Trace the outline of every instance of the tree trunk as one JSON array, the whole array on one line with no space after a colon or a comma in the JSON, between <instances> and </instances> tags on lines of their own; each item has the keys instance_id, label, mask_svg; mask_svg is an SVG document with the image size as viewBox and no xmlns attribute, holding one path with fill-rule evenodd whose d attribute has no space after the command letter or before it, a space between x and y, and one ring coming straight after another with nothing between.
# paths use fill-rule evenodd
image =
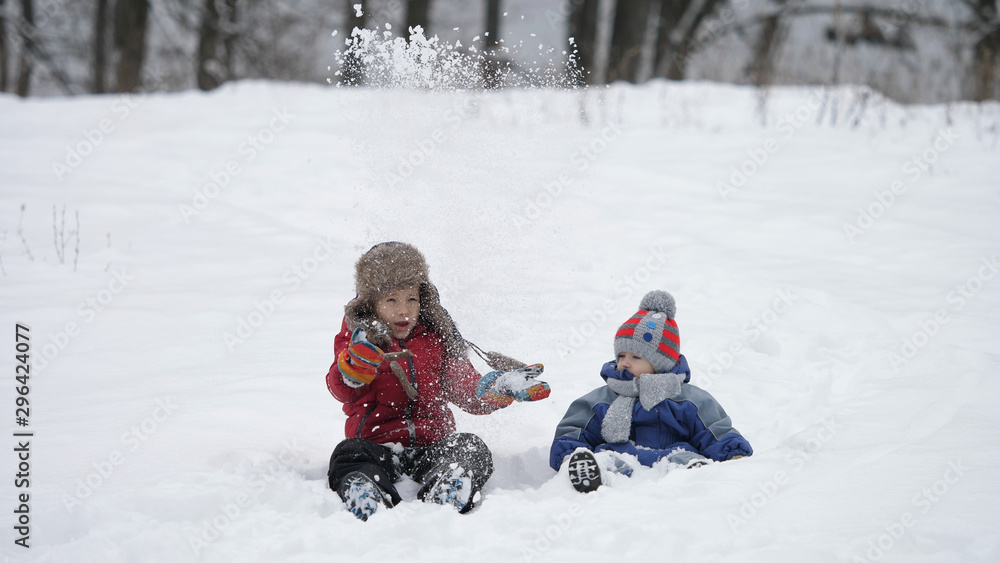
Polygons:
<instances>
[{"instance_id":1,"label":"tree trunk","mask_svg":"<svg viewBox=\"0 0 1000 563\"><path fill-rule=\"evenodd\" d=\"M573 38L575 46L575 66L570 66L569 71L573 82L580 85L602 82L594 72L597 48L597 32L599 0L580 0L573 3L573 8L568 20L568 36Z\"/></svg>"},{"instance_id":2,"label":"tree trunk","mask_svg":"<svg viewBox=\"0 0 1000 563\"><path fill-rule=\"evenodd\" d=\"M766 86L772 82L774 70L774 56L780 43L781 29L781 14L774 14L763 19L761 32L754 47L754 52L751 60L746 69L747 76L755 86Z\"/></svg>"},{"instance_id":3,"label":"tree trunk","mask_svg":"<svg viewBox=\"0 0 1000 563\"><path fill-rule=\"evenodd\" d=\"M983 101L993 99L1000 99L1000 93L997 89L997 81L1000 76L1000 27L996 27L998 23L998 14L996 0L979 0L976 12L984 27L988 28L992 26L993 30L985 34L973 47L973 78L974 84L972 96L973 101Z\"/></svg>"},{"instance_id":4,"label":"tree trunk","mask_svg":"<svg viewBox=\"0 0 1000 563\"><path fill-rule=\"evenodd\" d=\"M615 17L609 57L607 79L608 83L620 80L637 83L642 48L649 14L650 0L628 0L618 2L615 11Z\"/></svg>"},{"instance_id":5,"label":"tree trunk","mask_svg":"<svg viewBox=\"0 0 1000 563\"><path fill-rule=\"evenodd\" d=\"M108 0L97 0L97 12L95 17L94 32L94 49L93 80L92 91L99 94L106 92L106 86L105 82L107 62L107 40Z\"/></svg>"},{"instance_id":6,"label":"tree trunk","mask_svg":"<svg viewBox=\"0 0 1000 563\"><path fill-rule=\"evenodd\" d=\"M487 88L497 88L503 83L503 74L496 47L499 41L499 35L501 0L487 0L486 37L484 44L484 57L482 68L483 85Z\"/></svg>"},{"instance_id":7,"label":"tree trunk","mask_svg":"<svg viewBox=\"0 0 1000 563\"><path fill-rule=\"evenodd\" d=\"M365 0L346 0L345 25L346 36L345 40L349 42L343 56L343 60L341 68L341 83L345 85L362 85L364 77L364 70L362 61L358 58L351 45L351 37L355 28L364 29L367 13ZM353 5L361 4L361 14L359 17Z\"/></svg>"},{"instance_id":8,"label":"tree trunk","mask_svg":"<svg viewBox=\"0 0 1000 563\"><path fill-rule=\"evenodd\" d=\"M677 48L675 44L680 42L680 37L675 38L674 35L691 5L692 0L661 0L660 13L657 29L656 56L654 63L654 73L655 77L676 79L677 76L683 76L682 65L677 56Z\"/></svg>"},{"instance_id":9,"label":"tree trunk","mask_svg":"<svg viewBox=\"0 0 1000 563\"><path fill-rule=\"evenodd\" d=\"M141 84L141 74L145 51L145 39L149 8L148 0L118 0L116 7L115 22L115 44L119 51L119 59L116 88L117 92L131 92L137 89Z\"/></svg>"},{"instance_id":10,"label":"tree trunk","mask_svg":"<svg viewBox=\"0 0 1000 563\"><path fill-rule=\"evenodd\" d=\"M666 20L661 19L659 32L658 45L662 45L659 40L666 31L672 52L668 55L658 49L658 62L656 75L674 80L681 80L685 78L688 64L691 58L705 46L697 42L697 35L705 18L714 13L716 9L724 0L705 0L699 4L692 4L689 0L685 0L686 7L682 12L678 10L676 14L669 14ZM661 18L666 4L674 4L673 0L662 0L661 9ZM674 29L668 31L664 28L673 21ZM698 10L689 14L689 10Z\"/></svg>"},{"instance_id":11,"label":"tree trunk","mask_svg":"<svg viewBox=\"0 0 1000 563\"><path fill-rule=\"evenodd\" d=\"M22 47L19 59L19 74L16 86L16 95L23 97L27 97L30 90L30 86L33 63L30 53L34 48L34 41L35 33L32 0L21 0L22 16L22 21L19 27L22 40Z\"/></svg>"},{"instance_id":12,"label":"tree trunk","mask_svg":"<svg viewBox=\"0 0 1000 563\"><path fill-rule=\"evenodd\" d=\"M498 46L499 37L501 2L500 0L487 0L487 18L485 48L490 49Z\"/></svg>"},{"instance_id":13,"label":"tree trunk","mask_svg":"<svg viewBox=\"0 0 1000 563\"><path fill-rule=\"evenodd\" d=\"M997 89L997 81L1000 74L1000 30L996 30L981 39L974 47L974 75L975 85L973 95L973 101L982 101L994 99L1000 99L1000 93Z\"/></svg>"},{"instance_id":14,"label":"tree trunk","mask_svg":"<svg viewBox=\"0 0 1000 563\"><path fill-rule=\"evenodd\" d=\"M233 77L233 54L238 36L236 32L237 12L236 0L225 0L225 14L219 14L219 0L205 0L199 37L197 80L198 87L205 91L214 89Z\"/></svg>"},{"instance_id":15,"label":"tree trunk","mask_svg":"<svg viewBox=\"0 0 1000 563\"><path fill-rule=\"evenodd\" d=\"M355 27L363 29L368 16L368 8L366 0L346 0L346 20L347 34L349 38ZM360 15L358 15L358 11L353 7L360 4Z\"/></svg>"},{"instance_id":16,"label":"tree trunk","mask_svg":"<svg viewBox=\"0 0 1000 563\"><path fill-rule=\"evenodd\" d=\"M4 4L4 0L0 0L0 92L6 92L8 87L8 54L6 46L7 42L6 37L6 22Z\"/></svg>"},{"instance_id":17,"label":"tree trunk","mask_svg":"<svg viewBox=\"0 0 1000 563\"><path fill-rule=\"evenodd\" d=\"M406 4L406 10L405 25L407 30L419 26L422 28L425 36L429 36L429 20L430 0L409 0Z\"/></svg>"},{"instance_id":18,"label":"tree trunk","mask_svg":"<svg viewBox=\"0 0 1000 563\"><path fill-rule=\"evenodd\" d=\"M197 86L204 91L213 90L223 82L223 78L220 74L221 68L218 53L218 44L220 39L219 28L219 14L216 4L216 0L205 0L203 7L202 21L199 34L197 79Z\"/></svg>"},{"instance_id":19,"label":"tree trunk","mask_svg":"<svg viewBox=\"0 0 1000 563\"><path fill-rule=\"evenodd\" d=\"M224 51L223 65L226 80L230 80L234 78L234 57L237 40L239 36L237 28L238 21L237 4L237 0L225 0L228 14L228 21L226 27L222 32Z\"/></svg>"}]
</instances>

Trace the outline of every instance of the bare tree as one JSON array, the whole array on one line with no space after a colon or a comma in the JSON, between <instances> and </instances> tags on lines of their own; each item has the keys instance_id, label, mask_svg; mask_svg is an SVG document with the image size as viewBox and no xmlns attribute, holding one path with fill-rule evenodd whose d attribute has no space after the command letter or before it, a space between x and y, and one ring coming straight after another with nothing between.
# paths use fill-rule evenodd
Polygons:
<instances>
[{"instance_id":1,"label":"bare tree","mask_svg":"<svg viewBox=\"0 0 1000 563\"><path fill-rule=\"evenodd\" d=\"M775 57L781 41L784 37L783 25L784 6L787 0L775 0L781 7L763 18L758 35L753 48L753 53L745 72L752 83L759 87L765 87L773 81Z\"/></svg>"},{"instance_id":2,"label":"bare tree","mask_svg":"<svg viewBox=\"0 0 1000 563\"><path fill-rule=\"evenodd\" d=\"M901 20L897 30L894 34L889 32L888 28L876 14L875 9L870 7L863 8L856 12L852 21L842 28L835 25L827 26L826 37L829 42L838 43L853 47L857 44L862 43L878 47L884 47L907 50L913 50L915 46L909 35L905 20ZM836 9L833 13L835 22L839 19L840 11ZM772 13L768 18L773 17Z\"/></svg>"},{"instance_id":3,"label":"bare tree","mask_svg":"<svg viewBox=\"0 0 1000 563\"><path fill-rule=\"evenodd\" d=\"M214 89L232 77L233 52L237 36L235 29L237 14L236 0L205 0L199 34L197 84L199 88L206 91ZM224 8L224 14L219 11L220 3Z\"/></svg>"},{"instance_id":4,"label":"bare tree","mask_svg":"<svg viewBox=\"0 0 1000 563\"><path fill-rule=\"evenodd\" d=\"M757 110L763 126L767 126L767 104L770 93L770 86L774 80L776 55L781 43L786 35L783 19L785 5L788 0L774 0L780 9L770 12L762 21L753 48L750 60L744 71L751 83L756 85Z\"/></svg>"},{"instance_id":5,"label":"bare tree","mask_svg":"<svg viewBox=\"0 0 1000 563\"><path fill-rule=\"evenodd\" d=\"M341 83L347 85L362 85L364 78L364 68L362 62L348 45L341 64ZM345 15L346 27L345 32L348 42L355 28L364 29L367 11L365 0L346 0L346 11ZM359 5L359 9L355 9L355 4Z\"/></svg>"},{"instance_id":6,"label":"bare tree","mask_svg":"<svg viewBox=\"0 0 1000 563\"><path fill-rule=\"evenodd\" d=\"M429 17L429 13L431 0L409 0L406 4L405 26L407 30L419 26L423 29L425 35L428 35Z\"/></svg>"},{"instance_id":7,"label":"bare tree","mask_svg":"<svg viewBox=\"0 0 1000 563\"><path fill-rule=\"evenodd\" d=\"M499 43L500 15L501 11L501 0L487 0L487 7L486 14L487 18L485 48L489 49L497 47Z\"/></svg>"},{"instance_id":8,"label":"bare tree","mask_svg":"<svg viewBox=\"0 0 1000 563\"><path fill-rule=\"evenodd\" d=\"M108 0L97 0L97 7L94 24L93 77L92 91L95 93L104 93L107 91L105 82L107 65L107 39L108 17Z\"/></svg>"},{"instance_id":9,"label":"bare tree","mask_svg":"<svg viewBox=\"0 0 1000 563\"><path fill-rule=\"evenodd\" d=\"M501 0L487 0L485 42L484 43L484 55L482 63L482 74L484 86L488 88L496 88L501 85L503 78L503 68L498 56L497 49L499 42Z\"/></svg>"},{"instance_id":10,"label":"bare tree","mask_svg":"<svg viewBox=\"0 0 1000 563\"><path fill-rule=\"evenodd\" d=\"M656 56L654 64L654 74L659 77L674 79L682 79L684 74L681 58L677 54L675 43L679 43L679 35L677 41L673 37L683 21L691 6L693 0L660 0L660 12L657 29Z\"/></svg>"},{"instance_id":11,"label":"bare tree","mask_svg":"<svg viewBox=\"0 0 1000 563\"><path fill-rule=\"evenodd\" d=\"M712 15L726 0L661 0L660 16L657 28L657 47L654 68L654 76L676 80L683 80L686 76L688 61L705 47L704 41L699 41L698 36L706 19ZM719 31L713 30L708 36L713 37Z\"/></svg>"},{"instance_id":12,"label":"bare tree","mask_svg":"<svg viewBox=\"0 0 1000 563\"><path fill-rule=\"evenodd\" d=\"M43 11L37 22L32 0L20 0L21 16L17 27L21 41L18 57L19 67L16 83L14 87L15 91L19 96L26 97L31 89L36 65L42 65L47 71L43 76L52 80L67 94L74 94L73 82L63 69L58 59L53 56L42 40L38 25L51 20L51 15ZM45 7L51 12L51 3Z\"/></svg>"},{"instance_id":13,"label":"bare tree","mask_svg":"<svg viewBox=\"0 0 1000 563\"><path fill-rule=\"evenodd\" d=\"M973 83L972 100L981 101L1000 98L997 82L1000 77L1000 22L996 0L963 0L970 7L978 20L980 37L973 46Z\"/></svg>"},{"instance_id":14,"label":"bare tree","mask_svg":"<svg viewBox=\"0 0 1000 563\"><path fill-rule=\"evenodd\" d=\"M238 11L237 0L225 0L225 4L228 17L228 21L223 30L222 35L223 39L224 55L222 63L228 80L234 78L234 69L235 51L237 40L239 36L238 29Z\"/></svg>"},{"instance_id":15,"label":"bare tree","mask_svg":"<svg viewBox=\"0 0 1000 563\"><path fill-rule=\"evenodd\" d=\"M607 82L613 82L619 80L624 80L637 83L640 59L650 10L650 0L630 0L617 2L615 10L614 21L607 73Z\"/></svg>"},{"instance_id":16,"label":"bare tree","mask_svg":"<svg viewBox=\"0 0 1000 563\"><path fill-rule=\"evenodd\" d=\"M0 92L7 92L8 84L8 55L6 46L7 42L6 37L6 21L4 4L4 0L0 0Z\"/></svg>"},{"instance_id":17,"label":"bare tree","mask_svg":"<svg viewBox=\"0 0 1000 563\"><path fill-rule=\"evenodd\" d=\"M594 73L595 67L599 0L574 0L572 10L568 20L568 35L573 41L572 48L576 66L570 66L571 79L573 84L592 84L600 82L600 78Z\"/></svg>"},{"instance_id":18,"label":"bare tree","mask_svg":"<svg viewBox=\"0 0 1000 563\"><path fill-rule=\"evenodd\" d=\"M224 79L221 75L221 69L219 68L217 51L220 38L219 29L219 13L215 0L205 0L203 7L202 22L199 37L197 77L196 78L198 87L202 90L206 91L214 89L222 83Z\"/></svg>"},{"instance_id":19,"label":"bare tree","mask_svg":"<svg viewBox=\"0 0 1000 563\"><path fill-rule=\"evenodd\" d=\"M149 8L149 0L118 0L116 7L115 20L115 43L119 53L119 59L116 88L117 92L131 92L137 89L141 83L141 74L145 53L145 44L146 30Z\"/></svg>"},{"instance_id":20,"label":"bare tree","mask_svg":"<svg viewBox=\"0 0 1000 563\"><path fill-rule=\"evenodd\" d=\"M944 31L958 30L967 32L981 26L967 22L956 22L934 15L925 15L895 7L876 7L864 4L814 4L803 2L781 2L778 8L784 21L800 17L828 16L834 19L835 24L826 30L827 39L832 42L839 42L851 46L862 43L911 51L915 47L908 33L909 27L916 26ZM742 33L749 29L762 24L774 15L773 11L764 10L744 19L730 22L696 43L697 50L705 49L718 40L733 32ZM854 16L854 22L841 31L836 23L841 17ZM889 22L898 27L898 31L891 36L879 26L884 22ZM973 1L992 2L996 0L960 0L971 7ZM709 4L713 0L704 0Z\"/></svg>"},{"instance_id":21,"label":"bare tree","mask_svg":"<svg viewBox=\"0 0 1000 563\"><path fill-rule=\"evenodd\" d=\"M20 34L22 41L22 46L19 59L19 73L16 86L16 92L18 96L27 97L30 89L31 76L33 67L33 61L31 54L34 44L34 39L36 32L34 25L33 7L32 0L21 0L21 7L22 13L21 17Z\"/></svg>"}]
</instances>

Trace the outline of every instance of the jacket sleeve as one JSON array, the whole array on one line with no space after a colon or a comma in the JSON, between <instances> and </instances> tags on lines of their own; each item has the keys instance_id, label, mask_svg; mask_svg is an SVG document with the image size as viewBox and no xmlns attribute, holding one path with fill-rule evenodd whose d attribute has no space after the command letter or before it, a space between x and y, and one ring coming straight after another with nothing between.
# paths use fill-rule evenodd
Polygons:
<instances>
[{"instance_id":1,"label":"jacket sleeve","mask_svg":"<svg viewBox=\"0 0 1000 563\"><path fill-rule=\"evenodd\" d=\"M602 421L610 403L610 391L606 386L597 389L574 401L558 424L553 442L550 449L550 465L555 471L559 470L565 457L580 447L594 450L605 442L601 432Z\"/></svg>"},{"instance_id":2,"label":"jacket sleeve","mask_svg":"<svg viewBox=\"0 0 1000 563\"><path fill-rule=\"evenodd\" d=\"M442 382L445 399L449 402L457 406L464 411L476 415L483 415L491 413L503 407L493 406L480 400L476 395L476 387L482 376L467 358L452 358L446 357L443 364Z\"/></svg>"},{"instance_id":3,"label":"jacket sleeve","mask_svg":"<svg viewBox=\"0 0 1000 563\"><path fill-rule=\"evenodd\" d=\"M367 385L362 385L358 387L354 387L349 385L344 381L344 377L339 368L337 359L341 353L345 352L350 343L351 333L346 326L346 317L342 322L342 328L335 338L334 347L335 354L333 362L326 376L326 381L328 389L335 398L344 403L350 403L360 398L363 394L367 392Z\"/></svg>"},{"instance_id":4,"label":"jacket sleeve","mask_svg":"<svg viewBox=\"0 0 1000 563\"><path fill-rule=\"evenodd\" d=\"M690 402L694 408L688 422L691 427L691 438L688 443L699 453L716 461L725 461L737 455L748 456L752 455L753 451L749 443L732 425L731 420L719 403L707 392L692 385L685 385L685 400Z\"/></svg>"}]
</instances>

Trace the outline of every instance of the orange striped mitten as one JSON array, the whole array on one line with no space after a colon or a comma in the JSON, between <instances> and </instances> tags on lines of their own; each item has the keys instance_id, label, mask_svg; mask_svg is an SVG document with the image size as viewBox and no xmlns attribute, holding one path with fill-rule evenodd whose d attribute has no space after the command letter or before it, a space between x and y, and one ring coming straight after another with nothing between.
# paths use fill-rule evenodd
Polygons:
<instances>
[{"instance_id":1,"label":"orange striped mitten","mask_svg":"<svg viewBox=\"0 0 1000 563\"><path fill-rule=\"evenodd\" d=\"M338 367L342 375L349 380L359 385L370 384L375 378L378 366L383 362L384 352L376 346L367 341L365 331L358 327L352 334L351 344L338 355Z\"/></svg>"}]
</instances>

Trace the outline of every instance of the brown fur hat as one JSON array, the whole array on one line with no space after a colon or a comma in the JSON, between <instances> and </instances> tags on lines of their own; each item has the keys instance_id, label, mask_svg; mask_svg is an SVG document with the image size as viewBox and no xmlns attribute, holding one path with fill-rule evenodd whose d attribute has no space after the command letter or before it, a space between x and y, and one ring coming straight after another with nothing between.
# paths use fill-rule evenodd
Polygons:
<instances>
[{"instance_id":1,"label":"brown fur hat","mask_svg":"<svg viewBox=\"0 0 1000 563\"><path fill-rule=\"evenodd\" d=\"M352 331L359 327L364 329L370 342L384 350L388 349L392 339L390 328L376 315L376 303L379 297L391 291L406 287L419 287L420 309L418 321L441 337L450 356L466 357L468 347L447 311L441 306L438 290L429 280L429 270L424 256L413 245L393 241L375 245L359 259L355 266L356 296L344 309L348 328Z\"/></svg>"}]
</instances>

